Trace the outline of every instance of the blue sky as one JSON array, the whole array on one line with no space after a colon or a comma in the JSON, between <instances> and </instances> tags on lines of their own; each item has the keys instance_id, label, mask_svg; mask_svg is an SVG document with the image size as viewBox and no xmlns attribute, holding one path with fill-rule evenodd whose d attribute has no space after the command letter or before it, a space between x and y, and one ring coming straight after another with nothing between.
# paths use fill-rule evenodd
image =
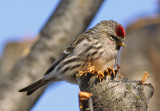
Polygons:
<instances>
[{"instance_id":1,"label":"blue sky","mask_svg":"<svg viewBox=\"0 0 160 111\"><path fill-rule=\"evenodd\" d=\"M0 55L1 55L5 45L8 41L20 41L22 40L29 35L31 37L35 37L48 19L50 15L56 7L59 1L60 0L13 0L15 1L9 0L2 0L0 4ZM89 28L94 26L94 25L103 20L108 20L112 19L117 21L123 25L126 28L127 24L133 21L137 18L147 16L156 13L157 8L158 8L156 4L158 0L108 0L104 2L99 11L91 23L89 27ZM59 83L54 83L49 86L36 104L32 109L31 111L75 111L79 110L78 105L78 90L79 92L78 86L70 84L71 83L61 82L57 82Z\"/></svg>"}]
</instances>

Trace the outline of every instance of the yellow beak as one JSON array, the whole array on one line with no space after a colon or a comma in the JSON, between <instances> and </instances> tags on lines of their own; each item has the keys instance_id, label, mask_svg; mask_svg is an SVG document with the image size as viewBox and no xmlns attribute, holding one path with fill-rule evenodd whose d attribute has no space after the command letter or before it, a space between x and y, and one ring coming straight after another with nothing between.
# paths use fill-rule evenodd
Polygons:
<instances>
[{"instance_id":1,"label":"yellow beak","mask_svg":"<svg viewBox=\"0 0 160 111\"><path fill-rule=\"evenodd\" d=\"M123 43L125 42L119 41L116 43L120 46L125 47L127 46Z\"/></svg>"}]
</instances>

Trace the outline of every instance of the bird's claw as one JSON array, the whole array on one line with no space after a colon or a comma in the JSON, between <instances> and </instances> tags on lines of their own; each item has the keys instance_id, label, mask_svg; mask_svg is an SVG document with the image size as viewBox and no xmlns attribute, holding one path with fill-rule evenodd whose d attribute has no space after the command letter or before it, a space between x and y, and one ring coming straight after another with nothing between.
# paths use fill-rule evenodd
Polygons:
<instances>
[{"instance_id":1,"label":"bird's claw","mask_svg":"<svg viewBox=\"0 0 160 111\"><path fill-rule=\"evenodd\" d=\"M103 72L102 71L98 71L97 74L97 79L98 77L101 83L101 80L105 78L105 76Z\"/></svg>"},{"instance_id":2,"label":"bird's claw","mask_svg":"<svg viewBox=\"0 0 160 111\"><path fill-rule=\"evenodd\" d=\"M86 73L88 72L86 71L77 71L79 72L75 75L77 76L81 76Z\"/></svg>"},{"instance_id":3,"label":"bird's claw","mask_svg":"<svg viewBox=\"0 0 160 111\"><path fill-rule=\"evenodd\" d=\"M88 71L77 71L79 72L75 75L77 76L81 76L87 73L96 74L97 72L95 68L95 66L91 66L91 63L88 63Z\"/></svg>"},{"instance_id":4,"label":"bird's claw","mask_svg":"<svg viewBox=\"0 0 160 111\"><path fill-rule=\"evenodd\" d=\"M75 76L81 76L88 73L93 74L95 74L97 79L98 77L101 83L101 79L102 81L106 76L115 77L120 68L120 67L118 64L116 69L112 68L111 67L106 69L106 70L103 71L105 72L100 71L96 71L96 70L95 66L92 66L90 62L88 65L88 71L78 71L77 75ZM121 76L122 77L120 74L119 77Z\"/></svg>"},{"instance_id":5,"label":"bird's claw","mask_svg":"<svg viewBox=\"0 0 160 111\"><path fill-rule=\"evenodd\" d=\"M108 73L111 77L112 75L115 76L116 74L114 68L108 68Z\"/></svg>"},{"instance_id":6,"label":"bird's claw","mask_svg":"<svg viewBox=\"0 0 160 111\"><path fill-rule=\"evenodd\" d=\"M97 72L94 66L90 66L89 69L89 71L88 72L92 74L95 74Z\"/></svg>"}]
</instances>

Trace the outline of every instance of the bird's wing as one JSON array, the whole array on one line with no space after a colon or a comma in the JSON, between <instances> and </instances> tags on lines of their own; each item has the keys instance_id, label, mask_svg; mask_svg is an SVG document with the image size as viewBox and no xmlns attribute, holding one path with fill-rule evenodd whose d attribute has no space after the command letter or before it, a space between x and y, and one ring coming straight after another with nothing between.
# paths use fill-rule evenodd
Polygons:
<instances>
[{"instance_id":1,"label":"bird's wing","mask_svg":"<svg viewBox=\"0 0 160 111\"><path fill-rule=\"evenodd\" d=\"M75 48L77 44L81 42L84 38L88 38L89 37L85 34L81 34L83 35L78 36L71 44L66 50L64 50L63 54L56 60L46 72L44 75L46 75L50 73L52 71L53 71L56 66L63 60L68 56L71 55L71 54Z\"/></svg>"},{"instance_id":2,"label":"bird's wing","mask_svg":"<svg viewBox=\"0 0 160 111\"><path fill-rule=\"evenodd\" d=\"M46 75L50 73L52 71L53 71L56 66L64 59L69 55L69 53L67 54L64 52L59 58L55 60L55 61L46 72L44 75Z\"/></svg>"}]
</instances>

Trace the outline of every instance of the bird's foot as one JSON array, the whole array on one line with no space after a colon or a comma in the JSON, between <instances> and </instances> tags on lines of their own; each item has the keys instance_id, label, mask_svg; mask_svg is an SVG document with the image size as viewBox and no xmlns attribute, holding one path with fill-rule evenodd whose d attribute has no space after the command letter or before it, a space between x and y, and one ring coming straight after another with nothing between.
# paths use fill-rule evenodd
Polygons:
<instances>
[{"instance_id":1,"label":"bird's foot","mask_svg":"<svg viewBox=\"0 0 160 111\"><path fill-rule=\"evenodd\" d=\"M78 71L79 72L75 75L78 76L76 77L81 76L87 73L89 71Z\"/></svg>"},{"instance_id":2,"label":"bird's foot","mask_svg":"<svg viewBox=\"0 0 160 111\"><path fill-rule=\"evenodd\" d=\"M95 78L99 78L99 79L101 83L101 80L105 78L105 76L103 72L102 71L98 71L97 73L97 77Z\"/></svg>"},{"instance_id":3,"label":"bird's foot","mask_svg":"<svg viewBox=\"0 0 160 111\"><path fill-rule=\"evenodd\" d=\"M95 68L95 66L91 66L90 62L89 64L88 62L88 70L86 71L77 71L79 72L75 75L77 76L81 76L88 73L94 74L98 73L97 72Z\"/></svg>"},{"instance_id":4,"label":"bird's foot","mask_svg":"<svg viewBox=\"0 0 160 111\"><path fill-rule=\"evenodd\" d=\"M115 69L115 73L119 73L118 72L121 67L117 64L117 68Z\"/></svg>"},{"instance_id":5,"label":"bird's foot","mask_svg":"<svg viewBox=\"0 0 160 111\"><path fill-rule=\"evenodd\" d=\"M99 79L101 83L101 79L102 80L107 76L114 78L118 72L120 68L119 64L118 66L117 64L117 68L115 69L111 67L106 69L106 70L103 71L105 72L99 71L97 71L94 65L93 67L90 62L89 64L88 62L88 66L87 71L77 71L79 72L75 75L77 76L81 76L88 73L91 74L96 75L96 78L100 78Z\"/></svg>"},{"instance_id":6,"label":"bird's foot","mask_svg":"<svg viewBox=\"0 0 160 111\"><path fill-rule=\"evenodd\" d=\"M95 68L95 66L91 66L90 65L89 70L88 72L92 74L95 74L97 72Z\"/></svg>"},{"instance_id":7,"label":"bird's foot","mask_svg":"<svg viewBox=\"0 0 160 111\"><path fill-rule=\"evenodd\" d=\"M116 74L115 70L113 69L115 68L107 68L107 70L104 70L108 73L106 74L110 76L115 76Z\"/></svg>"}]
</instances>

